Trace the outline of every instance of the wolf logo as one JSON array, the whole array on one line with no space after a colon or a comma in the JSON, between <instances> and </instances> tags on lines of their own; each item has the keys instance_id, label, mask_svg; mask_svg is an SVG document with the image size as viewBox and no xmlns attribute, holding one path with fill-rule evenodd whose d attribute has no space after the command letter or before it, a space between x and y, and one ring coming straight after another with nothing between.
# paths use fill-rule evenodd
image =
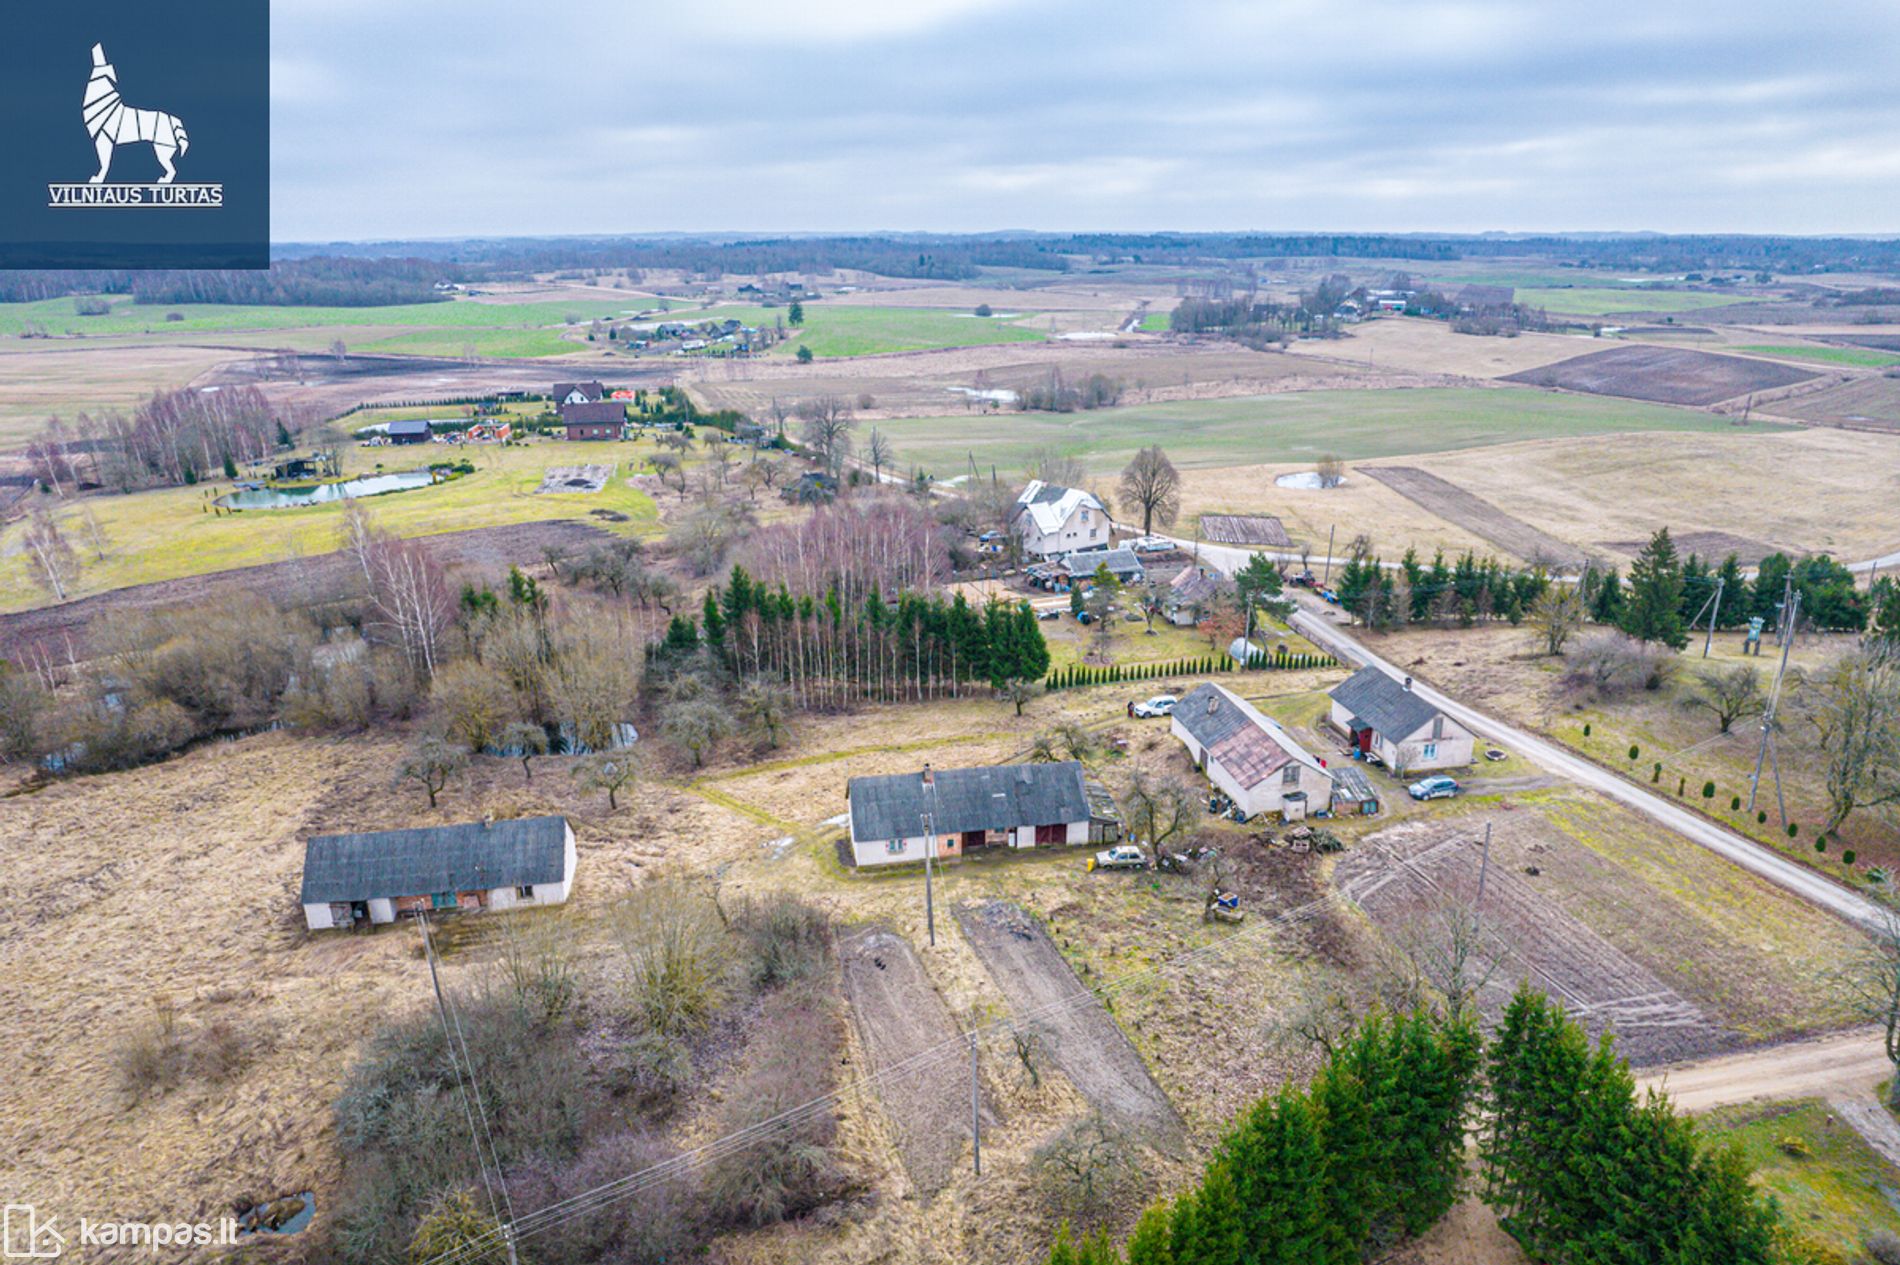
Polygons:
<instances>
[{"instance_id":1,"label":"wolf logo","mask_svg":"<svg viewBox=\"0 0 1900 1265\"><path fill-rule=\"evenodd\" d=\"M157 184L170 184L176 176L173 159L187 152L188 138L184 126L175 116L160 111L130 108L123 103L117 86L115 68L107 61L102 45L96 43L91 50L92 68L83 105L83 117L99 158L99 171L88 180L93 184L104 183L116 146L150 142L163 173Z\"/></svg>"}]
</instances>

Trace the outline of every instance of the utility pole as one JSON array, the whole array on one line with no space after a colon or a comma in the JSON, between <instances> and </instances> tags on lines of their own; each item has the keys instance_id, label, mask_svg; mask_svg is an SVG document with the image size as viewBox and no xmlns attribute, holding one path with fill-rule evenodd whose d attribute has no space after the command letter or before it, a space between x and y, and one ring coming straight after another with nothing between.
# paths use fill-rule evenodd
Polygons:
<instances>
[{"instance_id":1,"label":"utility pole","mask_svg":"<svg viewBox=\"0 0 1900 1265\"><path fill-rule=\"evenodd\" d=\"M1781 645L1781 653L1761 725L1762 735L1756 764L1750 780L1751 790L1748 805L1749 811L1754 811L1764 763L1773 750L1773 770L1777 783L1778 804L1782 826L1786 825L1785 797L1779 776L1778 749L1774 736L1777 725L1778 702L1793 642L1801 595L1794 589L1791 575L1785 583L1783 602L1780 607L1780 626L1778 633Z\"/></svg>"},{"instance_id":2,"label":"utility pole","mask_svg":"<svg viewBox=\"0 0 1900 1265\"><path fill-rule=\"evenodd\" d=\"M1324 571L1322 579L1322 586L1329 584L1330 576L1330 570L1336 525L1329 525L1329 536Z\"/></svg>"},{"instance_id":3,"label":"utility pole","mask_svg":"<svg viewBox=\"0 0 1900 1265\"><path fill-rule=\"evenodd\" d=\"M976 1176L981 1176L980 1100L978 1050L975 1032L971 1031L968 1036L971 1064L971 1096L973 1151L973 1171Z\"/></svg>"},{"instance_id":4,"label":"utility pole","mask_svg":"<svg viewBox=\"0 0 1900 1265\"><path fill-rule=\"evenodd\" d=\"M1474 904L1474 934L1481 925L1482 903L1488 872L1489 851L1492 834L1492 823L1487 820L1482 848L1481 864L1477 895Z\"/></svg>"},{"instance_id":5,"label":"utility pole","mask_svg":"<svg viewBox=\"0 0 1900 1265\"><path fill-rule=\"evenodd\" d=\"M930 947L934 947L933 859L936 846L936 839L932 814L926 813L920 817L925 837L926 855L926 913L928 942Z\"/></svg>"},{"instance_id":6,"label":"utility pole","mask_svg":"<svg viewBox=\"0 0 1900 1265\"><path fill-rule=\"evenodd\" d=\"M1714 631L1716 626L1725 584L1725 578L1717 577L1717 588L1712 599L1712 604L1705 642L1705 646L1702 657L1706 659L1709 655Z\"/></svg>"}]
</instances>

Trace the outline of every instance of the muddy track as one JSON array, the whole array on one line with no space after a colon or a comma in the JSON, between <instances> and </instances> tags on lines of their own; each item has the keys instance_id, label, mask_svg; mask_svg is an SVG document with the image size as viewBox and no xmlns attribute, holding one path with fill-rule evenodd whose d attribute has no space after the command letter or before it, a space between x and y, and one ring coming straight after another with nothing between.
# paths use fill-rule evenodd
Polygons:
<instances>
[{"instance_id":1,"label":"muddy track","mask_svg":"<svg viewBox=\"0 0 1900 1265\"><path fill-rule=\"evenodd\" d=\"M845 994L870 1064L865 1072L872 1077L899 1067L907 1070L879 1077L876 1088L892 1127L902 1164L916 1187L928 1196L942 1189L969 1153L970 1107L966 1067L954 1046L960 1033L947 1007L929 981L909 943L887 927L873 926L844 939L839 946ZM986 1128L994 1119L988 1102L984 1107ZM948 1057L931 1057L948 1049Z\"/></svg>"},{"instance_id":2,"label":"muddy track","mask_svg":"<svg viewBox=\"0 0 1900 1265\"><path fill-rule=\"evenodd\" d=\"M1442 519L1467 530L1524 561L1541 561L1573 569L1581 566L1586 559L1582 551L1509 514L1472 493L1426 470L1407 466L1368 465L1357 467L1360 472L1373 478Z\"/></svg>"},{"instance_id":3,"label":"muddy track","mask_svg":"<svg viewBox=\"0 0 1900 1265\"><path fill-rule=\"evenodd\" d=\"M1011 903L994 901L983 904L961 904L955 911L958 923L1009 1003L1014 1014L1041 1032L1061 1070L1091 1104L1127 1129L1160 1141L1179 1139L1183 1126L1170 1100L1150 1076L1141 1057L1103 1007L1081 983L1039 922Z\"/></svg>"}]
</instances>

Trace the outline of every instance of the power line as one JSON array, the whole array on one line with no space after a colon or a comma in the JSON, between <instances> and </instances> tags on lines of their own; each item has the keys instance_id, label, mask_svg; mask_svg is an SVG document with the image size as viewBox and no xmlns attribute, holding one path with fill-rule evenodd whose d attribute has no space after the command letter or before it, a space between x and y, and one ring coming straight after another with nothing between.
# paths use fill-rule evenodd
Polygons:
<instances>
[{"instance_id":1,"label":"power line","mask_svg":"<svg viewBox=\"0 0 1900 1265\"><path fill-rule=\"evenodd\" d=\"M457 1057L455 1035L452 1031L445 996L441 985L431 938L428 929L426 912L417 918L444 1033L445 1044L456 1078L482 1183L494 1218L498 1225L502 1225L501 1212L489 1174L488 1163L483 1153L481 1137L478 1133L468 1083L464 1080L462 1064ZM472 1064L468 1070L472 1079Z\"/></svg>"},{"instance_id":2,"label":"power line","mask_svg":"<svg viewBox=\"0 0 1900 1265\"><path fill-rule=\"evenodd\" d=\"M1092 991L1079 985L1075 992L937 1043L877 1072L861 1075L828 1093L674 1157L552 1204L432 1259L426 1265L462 1265L503 1242L515 1242L619 1202L650 1187L749 1148L771 1132L811 1118L850 1093L868 1089L896 1077L912 1075L965 1055L970 1043L1002 1038L1012 1023L1049 1021L1069 1010L1100 1004L1101 998L1159 977L1165 971L1199 962L1279 928L1308 920L1324 908L1345 902L1337 892L1329 892L1319 898L1147 968L1127 972Z\"/></svg>"}]
</instances>

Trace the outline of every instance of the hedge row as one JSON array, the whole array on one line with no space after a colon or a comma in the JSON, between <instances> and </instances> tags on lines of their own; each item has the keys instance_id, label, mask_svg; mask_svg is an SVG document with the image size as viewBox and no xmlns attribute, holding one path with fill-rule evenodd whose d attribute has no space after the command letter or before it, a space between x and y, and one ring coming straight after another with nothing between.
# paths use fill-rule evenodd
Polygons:
<instances>
[{"instance_id":1,"label":"hedge row","mask_svg":"<svg viewBox=\"0 0 1900 1265\"><path fill-rule=\"evenodd\" d=\"M1339 662L1331 656L1316 654L1290 654L1282 652L1271 656L1256 656L1244 663L1225 655L1185 659L1165 663L1114 665L1095 667L1077 664L1051 672L1045 682L1046 689L1052 691L1070 688L1177 677L1249 671L1294 670L1337 667Z\"/></svg>"}]
</instances>

